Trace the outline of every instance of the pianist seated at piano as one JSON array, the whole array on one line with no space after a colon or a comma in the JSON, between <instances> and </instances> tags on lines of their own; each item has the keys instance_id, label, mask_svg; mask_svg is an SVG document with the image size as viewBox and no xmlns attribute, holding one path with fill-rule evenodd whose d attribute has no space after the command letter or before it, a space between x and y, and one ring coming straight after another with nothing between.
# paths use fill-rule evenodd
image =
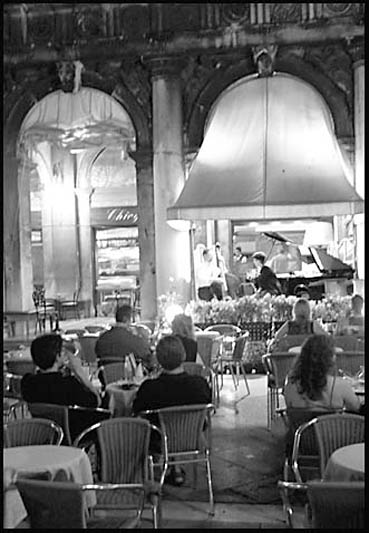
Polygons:
<instances>
[{"instance_id":1,"label":"pianist seated at piano","mask_svg":"<svg viewBox=\"0 0 369 533\"><path fill-rule=\"evenodd\" d=\"M282 338L288 335L299 335L326 334L326 332L317 320L311 320L311 311L309 301L304 298L299 298L294 304L292 312L293 316L293 320L287 320L279 329L274 336L269 346L269 350L271 351L275 349Z\"/></svg>"},{"instance_id":2,"label":"pianist seated at piano","mask_svg":"<svg viewBox=\"0 0 369 533\"><path fill-rule=\"evenodd\" d=\"M348 313L346 317L338 322L336 332L337 335L353 335L364 336L364 324L365 324L363 311L364 303L364 299L358 294L354 294L351 299L351 308Z\"/></svg>"}]
</instances>

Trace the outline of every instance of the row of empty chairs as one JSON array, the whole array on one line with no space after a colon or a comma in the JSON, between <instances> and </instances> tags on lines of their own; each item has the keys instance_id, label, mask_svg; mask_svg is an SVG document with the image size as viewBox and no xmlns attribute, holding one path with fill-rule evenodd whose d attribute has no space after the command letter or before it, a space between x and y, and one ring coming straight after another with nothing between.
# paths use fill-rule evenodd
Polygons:
<instances>
[{"instance_id":1,"label":"row of empty chairs","mask_svg":"<svg viewBox=\"0 0 369 533\"><path fill-rule=\"evenodd\" d=\"M15 446L37 444L63 444L82 447L93 461L94 482L105 484L123 484L140 485L145 495L145 501L151 508L155 528L159 527L161 515L161 494L166 472L169 466L176 464L191 464L205 463L209 490L210 513L214 514L214 501L212 485L210 458L211 444L211 415L214 411L213 404L172 407L144 413L138 418L119 418L103 420L95 424L90 425L71 442L62 440L64 432L55 420L65 423L59 416L59 406L29 404L28 408L37 418L16 420L5 425L5 441L7 446ZM149 447L152 431L160 435L162 446L162 454L150 456ZM116 500L97 489L98 506L114 505L122 499ZM62 520L60 507L57 501L53 501L54 512L58 512L58 519ZM158 417L160 429L144 418ZM155 468L160 468L160 476L157 483L154 476ZM34 497L28 494L28 498L33 499L35 504L40 501L35 492ZM28 501L27 509L32 515L32 502ZM74 491L84 488L73 484ZM68 486L59 486L67 492ZM66 427L66 433L70 433L70 428ZM50 489L56 489L57 485L52 485Z\"/></svg>"}]
</instances>

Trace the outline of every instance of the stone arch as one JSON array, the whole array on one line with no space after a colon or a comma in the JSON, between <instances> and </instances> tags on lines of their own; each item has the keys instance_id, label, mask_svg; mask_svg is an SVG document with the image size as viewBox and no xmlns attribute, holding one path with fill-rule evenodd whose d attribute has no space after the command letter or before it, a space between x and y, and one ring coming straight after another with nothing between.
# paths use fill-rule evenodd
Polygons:
<instances>
[{"instance_id":1,"label":"stone arch","mask_svg":"<svg viewBox=\"0 0 369 533\"><path fill-rule=\"evenodd\" d=\"M50 78L36 81L25 87L20 88L18 94L10 93L6 96L4 103L5 116L4 131L4 149L7 155L16 157L18 135L23 121L29 110L39 101L50 93L58 89L55 85L55 78ZM83 78L83 86L97 89L111 96L123 106L129 115L131 119L136 132L136 143L137 149L150 146L151 138L150 130L148 120L143 111L132 95L123 85L112 78L104 79L96 72L88 71Z\"/></svg>"},{"instance_id":2,"label":"stone arch","mask_svg":"<svg viewBox=\"0 0 369 533\"><path fill-rule=\"evenodd\" d=\"M351 138L353 134L353 117L344 94L326 75L296 56L280 59L276 57L275 70L296 76L313 86L323 97L331 112L337 138ZM198 149L202 142L206 120L212 106L223 91L229 86L240 79L256 72L255 67L250 57L249 58L217 71L216 75L208 82L198 96L194 104L187 123L188 141L187 150L192 151Z\"/></svg>"}]
</instances>

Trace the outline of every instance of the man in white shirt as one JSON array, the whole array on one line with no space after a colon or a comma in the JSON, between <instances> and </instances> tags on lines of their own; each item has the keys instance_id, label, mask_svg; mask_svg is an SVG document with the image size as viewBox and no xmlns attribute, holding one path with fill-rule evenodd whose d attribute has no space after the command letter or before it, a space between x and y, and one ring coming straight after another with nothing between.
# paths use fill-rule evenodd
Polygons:
<instances>
[{"instance_id":1,"label":"man in white shirt","mask_svg":"<svg viewBox=\"0 0 369 533\"><path fill-rule=\"evenodd\" d=\"M279 250L277 254L271 259L269 266L276 274L281 273L288 273L290 270L290 266L291 256L286 248L284 244L280 244Z\"/></svg>"},{"instance_id":2,"label":"man in white shirt","mask_svg":"<svg viewBox=\"0 0 369 533\"><path fill-rule=\"evenodd\" d=\"M219 276L221 274L221 270L215 264L213 260L213 255L211 249L205 249L203 252L203 261L199 266L196 273L197 277L198 297L203 300L210 301L215 295L220 301L223 297L222 282Z\"/></svg>"}]
</instances>

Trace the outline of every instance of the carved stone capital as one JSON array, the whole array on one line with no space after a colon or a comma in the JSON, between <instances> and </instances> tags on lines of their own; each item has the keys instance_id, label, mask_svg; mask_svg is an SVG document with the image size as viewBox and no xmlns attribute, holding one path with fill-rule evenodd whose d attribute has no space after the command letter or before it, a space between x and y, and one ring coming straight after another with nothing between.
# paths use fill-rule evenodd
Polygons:
<instances>
[{"instance_id":1,"label":"carved stone capital","mask_svg":"<svg viewBox=\"0 0 369 533\"><path fill-rule=\"evenodd\" d=\"M152 78L161 77L179 77L182 69L185 64L183 58L175 57L166 57L152 58L145 61L150 68L151 72Z\"/></svg>"},{"instance_id":2,"label":"carved stone capital","mask_svg":"<svg viewBox=\"0 0 369 533\"><path fill-rule=\"evenodd\" d=\"M258 46L252 47L254 59L254 61L257 66L258 72L260 77L264 77L271 76L274 70L274 63L278 48L278 46L273 44L274 45Z\"/></svg>"},{"instance_id":3,"label":"carved stone capital","mask_svg":"<svg viewBox=\"0 0 369 533\"><path fill-rule=\"evenodd\" d=\"M346 41L347 45L346 46L348 52L353 62L354 67L360 66L364 61L365 54L364 43L363 39L351 39L347 38Z\"/></svg>"}]
</instances>

